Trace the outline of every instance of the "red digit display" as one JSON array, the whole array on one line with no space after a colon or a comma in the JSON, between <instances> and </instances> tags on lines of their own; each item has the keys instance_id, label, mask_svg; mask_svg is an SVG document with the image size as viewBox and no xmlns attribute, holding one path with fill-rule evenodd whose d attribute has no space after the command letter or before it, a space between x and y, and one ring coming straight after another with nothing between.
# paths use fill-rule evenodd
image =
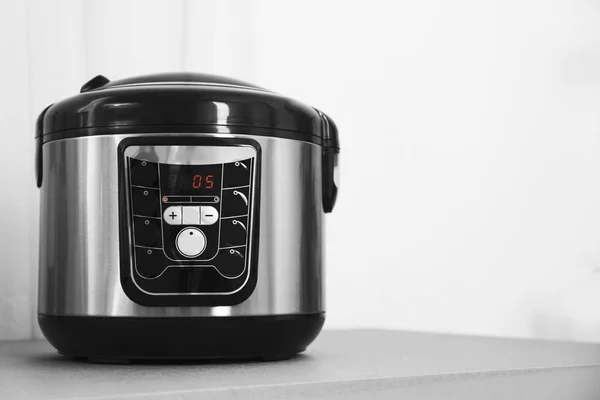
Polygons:
<instances>
[{"instance_id":1,"label":"red digit display","mask_svg":"<svg viewBox=\"0 0 600 400\"><path fill-rule=\"evenodd\" d=\"M161 188L166 191L160 195L173 196L199 196L210 195L214 196L220 194L222 179L221 175L223 170L223 164L205 165L173 165L161 164L160 171Z\"/></svg>"},{"instance_id":2,"label":"red digit display","mask_svg":"<svg viewBox=\"0 0 600 400\"><path fill-rule=\"evenodd\" d=\"M197 174L193 176L192 185L192 187L196 189L201 188L202 182L202 175Z\"/></svg>"}]
</instances>

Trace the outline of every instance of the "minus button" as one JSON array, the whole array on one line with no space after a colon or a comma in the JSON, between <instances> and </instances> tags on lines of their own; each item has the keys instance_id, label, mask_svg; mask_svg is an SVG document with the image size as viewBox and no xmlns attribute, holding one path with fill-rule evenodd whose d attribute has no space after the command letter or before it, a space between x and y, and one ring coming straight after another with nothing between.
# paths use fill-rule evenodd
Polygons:
<instances>
[{"instance_id":1,"label":"minus button","mask_svg":"<svg viewBox=\"0 0 600 400\"><path fill-rule=\"evenodd\" d=\"M218 220L218 216L219 214L216 208L211 206L201 206L200 224L203 225L212 225Z\"/></svg>"}]
</instances>

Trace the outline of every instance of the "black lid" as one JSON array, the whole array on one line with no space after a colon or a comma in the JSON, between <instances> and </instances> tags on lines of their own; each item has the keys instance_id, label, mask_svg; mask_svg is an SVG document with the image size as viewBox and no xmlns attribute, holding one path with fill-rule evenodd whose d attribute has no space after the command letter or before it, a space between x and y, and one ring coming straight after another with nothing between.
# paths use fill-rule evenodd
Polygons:
<instances>
[{"instance_id":1,"label":"black lid","mask_svg":"<svg viewBox=\"0 0 600 400\"><path fill-rule=\"evenodd\" d=\"M318 143L324 146L338 148L337 137L331 137L332 121L317 110L294 100L242 81L214 75L195 73L163 73L110 81L100 74L82 86L81 93L56 103L46 110L36 136L43 136L43 141L59 138L101 134L141 132L156 133L181 130L190 132L207 131L235 131L242 133L246 130L250 133L285 137Z\"/></svg>"}]
</instances>

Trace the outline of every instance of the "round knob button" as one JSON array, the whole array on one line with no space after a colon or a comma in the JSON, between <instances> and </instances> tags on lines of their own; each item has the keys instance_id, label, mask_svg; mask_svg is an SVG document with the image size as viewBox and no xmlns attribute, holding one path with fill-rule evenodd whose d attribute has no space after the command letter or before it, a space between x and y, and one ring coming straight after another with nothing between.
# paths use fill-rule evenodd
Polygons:
<instances>
[{"instance_id":1,"label":"round knob button","mask_svg":"<svg viewBox=\"0 0 600 400\"><path fill-rule=\"evenodd\" d=\"M179 232L176 238L176 246L179 252L183 255L190 258L196 257L200 255L205 249L206 245L206 239L204 233L200 230L196 228L185 228Z\"/></svg>"}]
</instances>

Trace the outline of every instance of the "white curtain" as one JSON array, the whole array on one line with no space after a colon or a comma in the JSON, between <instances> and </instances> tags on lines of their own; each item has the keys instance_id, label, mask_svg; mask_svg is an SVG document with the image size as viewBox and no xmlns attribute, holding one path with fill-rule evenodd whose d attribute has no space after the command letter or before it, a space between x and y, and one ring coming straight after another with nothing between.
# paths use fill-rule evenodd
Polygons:
<instances>
[{"instance_id":1,"label":"white curtain","mask_svg":"<svg viewBox=\"0 0 600 400\"><path fill-rule=\"evenodd\" d=\"M600 340L600 93L600 4L584 0L544 1L540 0L376 1L240 1L146 0L134 1L0 0L0 163L0 228L0 340L39 336L35 315L37 296L38 195L33 176L33 121L47 104L76 93L83 83L98 73L114 79L145 73L182 70L216 73L251 81L325 110L339 124L342 148L342 188L336 212L327 216L327 257L328 327L368 326L480 334Z\"/></svg>"}]
</instances>

